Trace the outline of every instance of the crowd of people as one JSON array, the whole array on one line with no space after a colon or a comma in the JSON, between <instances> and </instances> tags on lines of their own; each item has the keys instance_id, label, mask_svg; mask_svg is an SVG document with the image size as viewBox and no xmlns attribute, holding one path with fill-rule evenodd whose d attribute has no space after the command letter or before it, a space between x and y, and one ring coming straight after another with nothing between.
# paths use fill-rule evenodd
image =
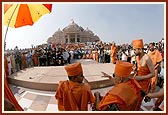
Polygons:
<instances>
[{"instance_id":1,"label":"crowd of people","mask_svg":"<svg viewBox=\"0 0 168 115\"><path fill-rule=\"evenodd\" d=\"M132 43L128 44L117 45L115 42L111 43L104 43L101 41L92 44L89 47L84 44L77 45L73 44L69 45L63 44L52 45L38 46L40 47L30 49L27 51L22 52L16 48L13 52L9 52L4 55L5 73L7 76L20 70L24 69L28 67L39 66L55 66L64 65L68 76L69 80L65 81L60 81L59 86L56 92L55 96L58 101L58 109L65 111L87 111L89 102L92 106L93 110L97 110L128 111L136 111L140 110L140 106L144 98L152 98L151 94L155 93L156 88L157 84L162 89L164 80L164 74L161 76L159 75L163 73L164 67L164 39L160 40L159 42L155 43L144 44L143 39L132 40ZM99 63L111 63L116 64L113 76L108 75L104 73L104 77L108 77L115 85L105 96L101 96L99 92L92 94L90 85L84 76L81 63L72 63L72 59L91 59L96 61ZM159 98L163 100L164 95L162 94Z\"/></svg>"}]
</instances>

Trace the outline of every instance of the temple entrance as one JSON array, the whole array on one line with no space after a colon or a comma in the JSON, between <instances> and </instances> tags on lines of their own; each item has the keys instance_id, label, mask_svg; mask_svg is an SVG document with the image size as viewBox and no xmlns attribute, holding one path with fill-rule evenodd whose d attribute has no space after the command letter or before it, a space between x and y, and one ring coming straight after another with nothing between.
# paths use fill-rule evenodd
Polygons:
<instances>
[{"instance_id":1,"label":"temple entrance","mask_svg":"<svg viewBox=\"0 0 168 115\"><path fill-rule=\"evenodd\" d=\"M70 43L75 43L75 38L70 38Z\"/></svg>"},{"instance_id":2,"label":"temple entrance","mask_svg":"<svg viewBox=\"0 0 168 115\"><path fill-rule=\"evenodd\" d=\"M75 43L75 34L71 34L69 35L70 43Z\"/></svg>"}]
</instances>

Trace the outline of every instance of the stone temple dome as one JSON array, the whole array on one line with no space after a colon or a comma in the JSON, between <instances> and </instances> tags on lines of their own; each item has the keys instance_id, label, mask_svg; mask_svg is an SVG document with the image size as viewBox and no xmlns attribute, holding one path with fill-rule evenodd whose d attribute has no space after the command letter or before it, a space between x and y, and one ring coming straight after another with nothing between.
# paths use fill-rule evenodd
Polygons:
<instances>
[{"instance_id":1,"label":"stone temple dome","mask_svg":"<svg viewBox=\"0 0 168 115\"><path fill-rule=\"evenodd\" d=\"M90 30L89 30L88 26L84 32L89 35L94 35L94 33Z\"/></svg>"},{"instance_id":2,"label":"stone temple dome","mask_svg":"<svg viewBox=\"0 0 168 115\"><path fill-rule=\"evenodd\" d=\"M63 29L64 32L67 33L77 33L81 32L81 27L79 27L72 19L71 22L68 26Z\"/></svg>"},{"instance_id":3,"label":"stone temple dome","mask_svg":"<svg viewBox=\"0 0 168 115\"><path fill-rule=\"evenodd\" d=\"M63 34L63 33L60 29L60 28L53 34Z\"/></svg>"},{"instance_id":4,"label":"stone temple dome","mask_svg":"<svg viewBox=\"0 0 168 115\"><path fill-rule=\"evenodd\" d=\"M60 43L64 43L66 44L69 43L67 44L72 43L80 43L95 42L100 41L100 38L96 35L89 29L87 28L85 29L81 26L80 26L77 24L72 20L71 20L70 24L67 26L62 30L60 28L55 32L54 33L51 38L50 36L47 41L48 44L52 44L53 42Z\"/></svg>"}]
</instances>

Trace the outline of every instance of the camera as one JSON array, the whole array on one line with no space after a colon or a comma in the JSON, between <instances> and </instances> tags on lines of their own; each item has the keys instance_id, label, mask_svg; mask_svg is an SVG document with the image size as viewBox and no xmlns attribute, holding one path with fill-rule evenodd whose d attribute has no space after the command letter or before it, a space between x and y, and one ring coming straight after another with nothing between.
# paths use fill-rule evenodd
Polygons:
<instances>
[{"instance_id":1,"label":"camera","mask_svg":"<svg viewBox=\"0 0 168 115\"><path fill-rule=\"evenodd\" d=\"M145 103L146 102L150 102L151 98L147 96L144 98Z\"/></svg>"}]
</instances>

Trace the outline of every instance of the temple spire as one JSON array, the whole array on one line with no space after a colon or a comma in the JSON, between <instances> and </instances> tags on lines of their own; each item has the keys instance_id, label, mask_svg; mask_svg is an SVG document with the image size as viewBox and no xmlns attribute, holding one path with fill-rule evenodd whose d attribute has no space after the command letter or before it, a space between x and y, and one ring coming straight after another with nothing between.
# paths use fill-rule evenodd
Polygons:
<instances>
[{"instance_id":1,"label":"temple spire","mask_svg":"<svg viewBox=\"0 0 168 115\"><path fill-rule=\"evenodd\" d=\"M75 20L71 19L71 23L74 23L74 21Z\"/></svg>"}]
</instances>

